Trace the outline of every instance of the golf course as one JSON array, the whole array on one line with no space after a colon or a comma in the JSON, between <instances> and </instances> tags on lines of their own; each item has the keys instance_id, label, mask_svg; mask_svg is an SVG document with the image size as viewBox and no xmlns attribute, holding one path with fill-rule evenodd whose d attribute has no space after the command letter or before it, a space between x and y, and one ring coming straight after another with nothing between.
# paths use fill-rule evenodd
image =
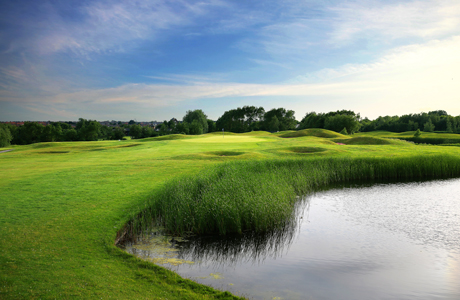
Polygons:
<instances>
[{"instance_id":1,"label":"golf course","mask_svg":"<svg viewBox=\"0 0 460 300\"><path fill-rule=\"evenodd\" d=\"M417 144L403 139L413 137L414 131L397 134L388 132L373 132L344 135L324 129L307 129L298 131L275 132L256 131L239 134L219 132L193 136L179 134L141 139L85 142L50 142L0 148L0 299L241 299L227 292L216 290L180 276L164 268L130 255L116 245L116 241L127 238L158 225L164 226L169 232L180 235L185 233L222 235L250 231L263 232L287 223L297 196L301 196L332 183L357 180L392 180L450 178L460 176L460 147L454 141L460 139L458 134L431 133L427 138L452 141L446 145Z\"/></svg>"}]
</instances>

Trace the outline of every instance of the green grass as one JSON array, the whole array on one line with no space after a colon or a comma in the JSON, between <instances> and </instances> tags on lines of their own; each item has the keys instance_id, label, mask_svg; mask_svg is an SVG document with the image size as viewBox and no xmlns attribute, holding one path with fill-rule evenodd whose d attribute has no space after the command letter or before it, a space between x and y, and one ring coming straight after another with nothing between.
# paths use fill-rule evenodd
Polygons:
<instances>
[{"instance_id":1,"label":"green grass","mask_svg":"<svg viewBox=\"0 0 460 300\"><path fill-rule=\"evenodd\" d=\"M346 136L336 132L324 129L317 129L312 128L308 129L305 129L297 131L288 132L280 135L280 137L287 138L294 138L298 137L311 136L323 138L345 138Z\"/></svg>"},{"instance_id":2,"label":"green grass","mask_svg":"<svg viewBox=\"0 0 460 300\"><path fill-rule=\"evenodd\" d=\"M359 137L354 137L343 139L333 139L334 142L338 143L342 143L348 145L397 145L403 143L403 142L397 140L391 139L382 138L366 136L357 136Z\"/></svg>"},{"instance_id":3,"label":"green grass","mask_svg":"<svg viewBox=\"0 0 460 300\"><path fill-rule=\"evenodd\" d=\"M160 196L192 198L201 193L211 210L215 202L221 206L214 215L205 215L203 209L189 215L183 206L179 212L195 218L197 223L184 222L184 227L177 226L179 220L165 221L175 224L170 231L225 232L251 230L264 230L273 226L281 226L291 211L293 195L305 193L319 185L340 180L378 176L385 178L397 174L396 178L426 176L431 177L455 175L457 162L460 157L460 147L444 147L403 143L383 145L337 145L328 138L308 137L285 139L274 134L257 132L253 134L234 134L223 137L218 134L184 138L117 141L48 143L7 147L14 150L0 155L0 299L66 299L70 298L99 299L142 299L232 299L232 296L181 278L176 274L127 254L113 244L118 234L130 221L137 220L139 226L147 226L138 215L148 211L160 219L168 216L159 209L149 209L154 205L162 206L165 211L168 205L158 200ZM205 225L202 220L212 220L211 225ZM239 216L238 222L233 222L231 216ZM240 207L229 200L239 201ZM168 195L167 190L176 193Z\"/></svg>"},{"instance_id":4,"label":"green grass","mask_svg":"<svg viewBox=\"0 0 460 300\"><path fill-rule=\"evenodd\" d=\"M460 144L460 134L448 133L421 132L421 136L419 138L415 138L414 135L415 131L411 131L399 133L396 133L384 131L376 131L374 132L359 133L355 135L358 136L377 137L386 138L399 139L421 144L431 144L435 145L444 144Z\"/></svg>"}]
</instances>

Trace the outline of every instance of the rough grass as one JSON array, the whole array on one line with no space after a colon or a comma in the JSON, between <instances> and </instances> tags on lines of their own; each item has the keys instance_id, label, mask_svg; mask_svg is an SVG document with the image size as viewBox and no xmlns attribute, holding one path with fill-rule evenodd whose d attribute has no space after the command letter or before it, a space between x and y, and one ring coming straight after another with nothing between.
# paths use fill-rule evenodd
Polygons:
<instances>
[{"instance_id":1,"label":"rough grass","mask_svg":"<svg viewBox=\"0 0 460 300\"><path fill-rule=\"evenodd\" d=\"M176 181L184 179L194 185L194 180L201 180L206 185L206 173L222 174L215 187L209 186L204 198L218 200L218 193L227 192L236 198L254 196L259 213L263 211L263 192L258 196L261 189L269 191L273 203L267 203L267 209L273 209L279 205L280 215L288 214L292 195L303 193L305 176L312 176L313 167L324 168L330 159L332 164L344 161L340 172L330 171L330 178L344 178L349 173L370 161L382 159L388 162L385 170L391 170L391 162L406 158L423 157L421 161L414 159L414 166L400 172L418 172L434 158L447 155L460 158L460 147L444 147L404 143L396 145L372 145L342 146L331 143L330 139L316 138L280 139L274 134L254 135L234 135L222 139L216 134L177 139L47 143L32 145L7 147L13 151L0 154L0 299L176 299L233 299L232 296L181 278L172 272L133 257L113 245L117 235L129 221L148 209L148 205ZM277 212L274 217L242 218L240 223L228 224L234 230L254 227L263 228L264 224L281 224L282 217L276 217ZM292 153L292 159L286 159L287 148L325 148L325 152L307 153ZM206 152L245 152L241 155L228 156L210 155ZM211 228L228 228L219 216ZM285 205L276 204L277 199L287 199ZM45 150L68 153L42 154ZM378 169L368 168L360 177ZM230 222L225 214L220 214L225 222ZM196 225L206 230L206 225ZM456 165L449 160L448 165ZM182 188L174 192L186 191ZM318 170L317 180L321 179ZM441 174L433 171L435 176Z\"/></svg>"},{"instance_id":2,"label":"rough grass","mask_svg":"<svg viewBox=\"0 0 460 300\"><path fill-rule=\"evenodd\" d=\"M414 136L415 131L411 131L399 133L396 133L384 131L377 131L373 132L360 133L356 135L363 136L368 136L388 138L394 138L408 141L421 144L431 144L435 145L446 144L460 144L460 134L448 133L440 133L422 132L420 137L416 138Z\"/></svg>"},{"instance_id":3,"label":"rough grass","mask_svg":"<svg viewBox=\"0 0 460 300\"><path fill-rule=\"evenodd\" d=\"M344 139L333 139L334 142L338 143L342 143L348 145L389 145L393 144L394 145L401 144L401 141L387 139L383 138L373 137L367 137L363 136L361 137L356 137Z\"/></svg>"},{"instance_id":4,"label":"rough grass","mask_svg":"<svg viewBox=\"0 0 460 300\"><path fill-rule=\"evenodd\" d=\"M312 136L324 138L345 138L346 136L336 132L324 129L319 129L309 128L311 129L307 129L296 131L290 132L280 135L280 137L285 138L292 138L308 136Z\"/></svg>"},{"instance_id":5,"label":"rough grass","mask_svg":"<svg viewBox=\"0 0 460 300\"><path fill-rule=\"evenodd\" d=\"M304 195L320 187L333 183L356 180L409 179L436 178L460 176L460 158L447 155L420 156L393 158L333 158L309 160L293 159L235 162L228 163L194 177L178 178L170 182L146 204L147 209L133 221L134 228L129 232L137 232L148 229L149 225L162 226L171 233L178 235L190 232L197 234L216 234L239 233L246 231L262 232L285 226L292 216L297 195ZM152 224L152 220L158 221Z\"/></svg>"}]
</instances>

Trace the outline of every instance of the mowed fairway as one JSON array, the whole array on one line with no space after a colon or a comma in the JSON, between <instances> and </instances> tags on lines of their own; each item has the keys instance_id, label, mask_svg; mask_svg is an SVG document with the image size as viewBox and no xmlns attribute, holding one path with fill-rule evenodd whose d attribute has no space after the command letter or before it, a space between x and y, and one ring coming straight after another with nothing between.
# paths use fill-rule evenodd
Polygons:
<instances>
[{"instance_id":1,"label":"mowed fairway","mask_svg":"<svg viewBox=\"0 0 460 300\"><path fill-rule=\"evenodd\" d=\"M48 143L9 147L12 151L0 154L0 299L66 299L70 298L95 299L233 299L231 295L183 279L171 272L128 255L114 245L117 232L137 213L142 210L146 199L160 188L169 180L178 176L191 176L220 163L233 160L272 159L291 157L308 159L322 157L400 157L418 155L447 154L460 157L460 147L420 146L397 140L389 140L388 144L369 145L365 144L346 144L347 137L340 137L340 145L335 143L333 138L323 138L309 135L293 138L280 138L281 134L257 132L242 134L210 134L192 137L176 135L141 140L119 141Z\"/></svg>"}]
</instances>

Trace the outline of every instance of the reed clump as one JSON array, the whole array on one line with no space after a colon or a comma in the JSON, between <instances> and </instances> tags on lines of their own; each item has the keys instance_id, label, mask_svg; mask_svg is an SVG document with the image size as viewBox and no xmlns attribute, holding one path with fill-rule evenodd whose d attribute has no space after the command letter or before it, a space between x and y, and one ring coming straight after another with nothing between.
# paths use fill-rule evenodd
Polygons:
<instances>
[{"instance_id":1,"label":"reed clump","mask_svg":"<svg viewBox=\"0 0 460 300\"><path fill-rule=\"evenodd\" d=\"M175 234L224 234L247 231L263 232L285 226L292 218L298 195L304 195L314 191L323 186L334 183L360 180L411 179L442 178L460 176L460 158L447 155L431 155L390 158L346 158L342 157L303 159L303 158L248 161L232 161L191 177L178 178L168 182L162 189L148 200L144 210L135 217L129 226L132 233L138 233L160 224L169 232Z\"/></svg>"}]
</instances>

